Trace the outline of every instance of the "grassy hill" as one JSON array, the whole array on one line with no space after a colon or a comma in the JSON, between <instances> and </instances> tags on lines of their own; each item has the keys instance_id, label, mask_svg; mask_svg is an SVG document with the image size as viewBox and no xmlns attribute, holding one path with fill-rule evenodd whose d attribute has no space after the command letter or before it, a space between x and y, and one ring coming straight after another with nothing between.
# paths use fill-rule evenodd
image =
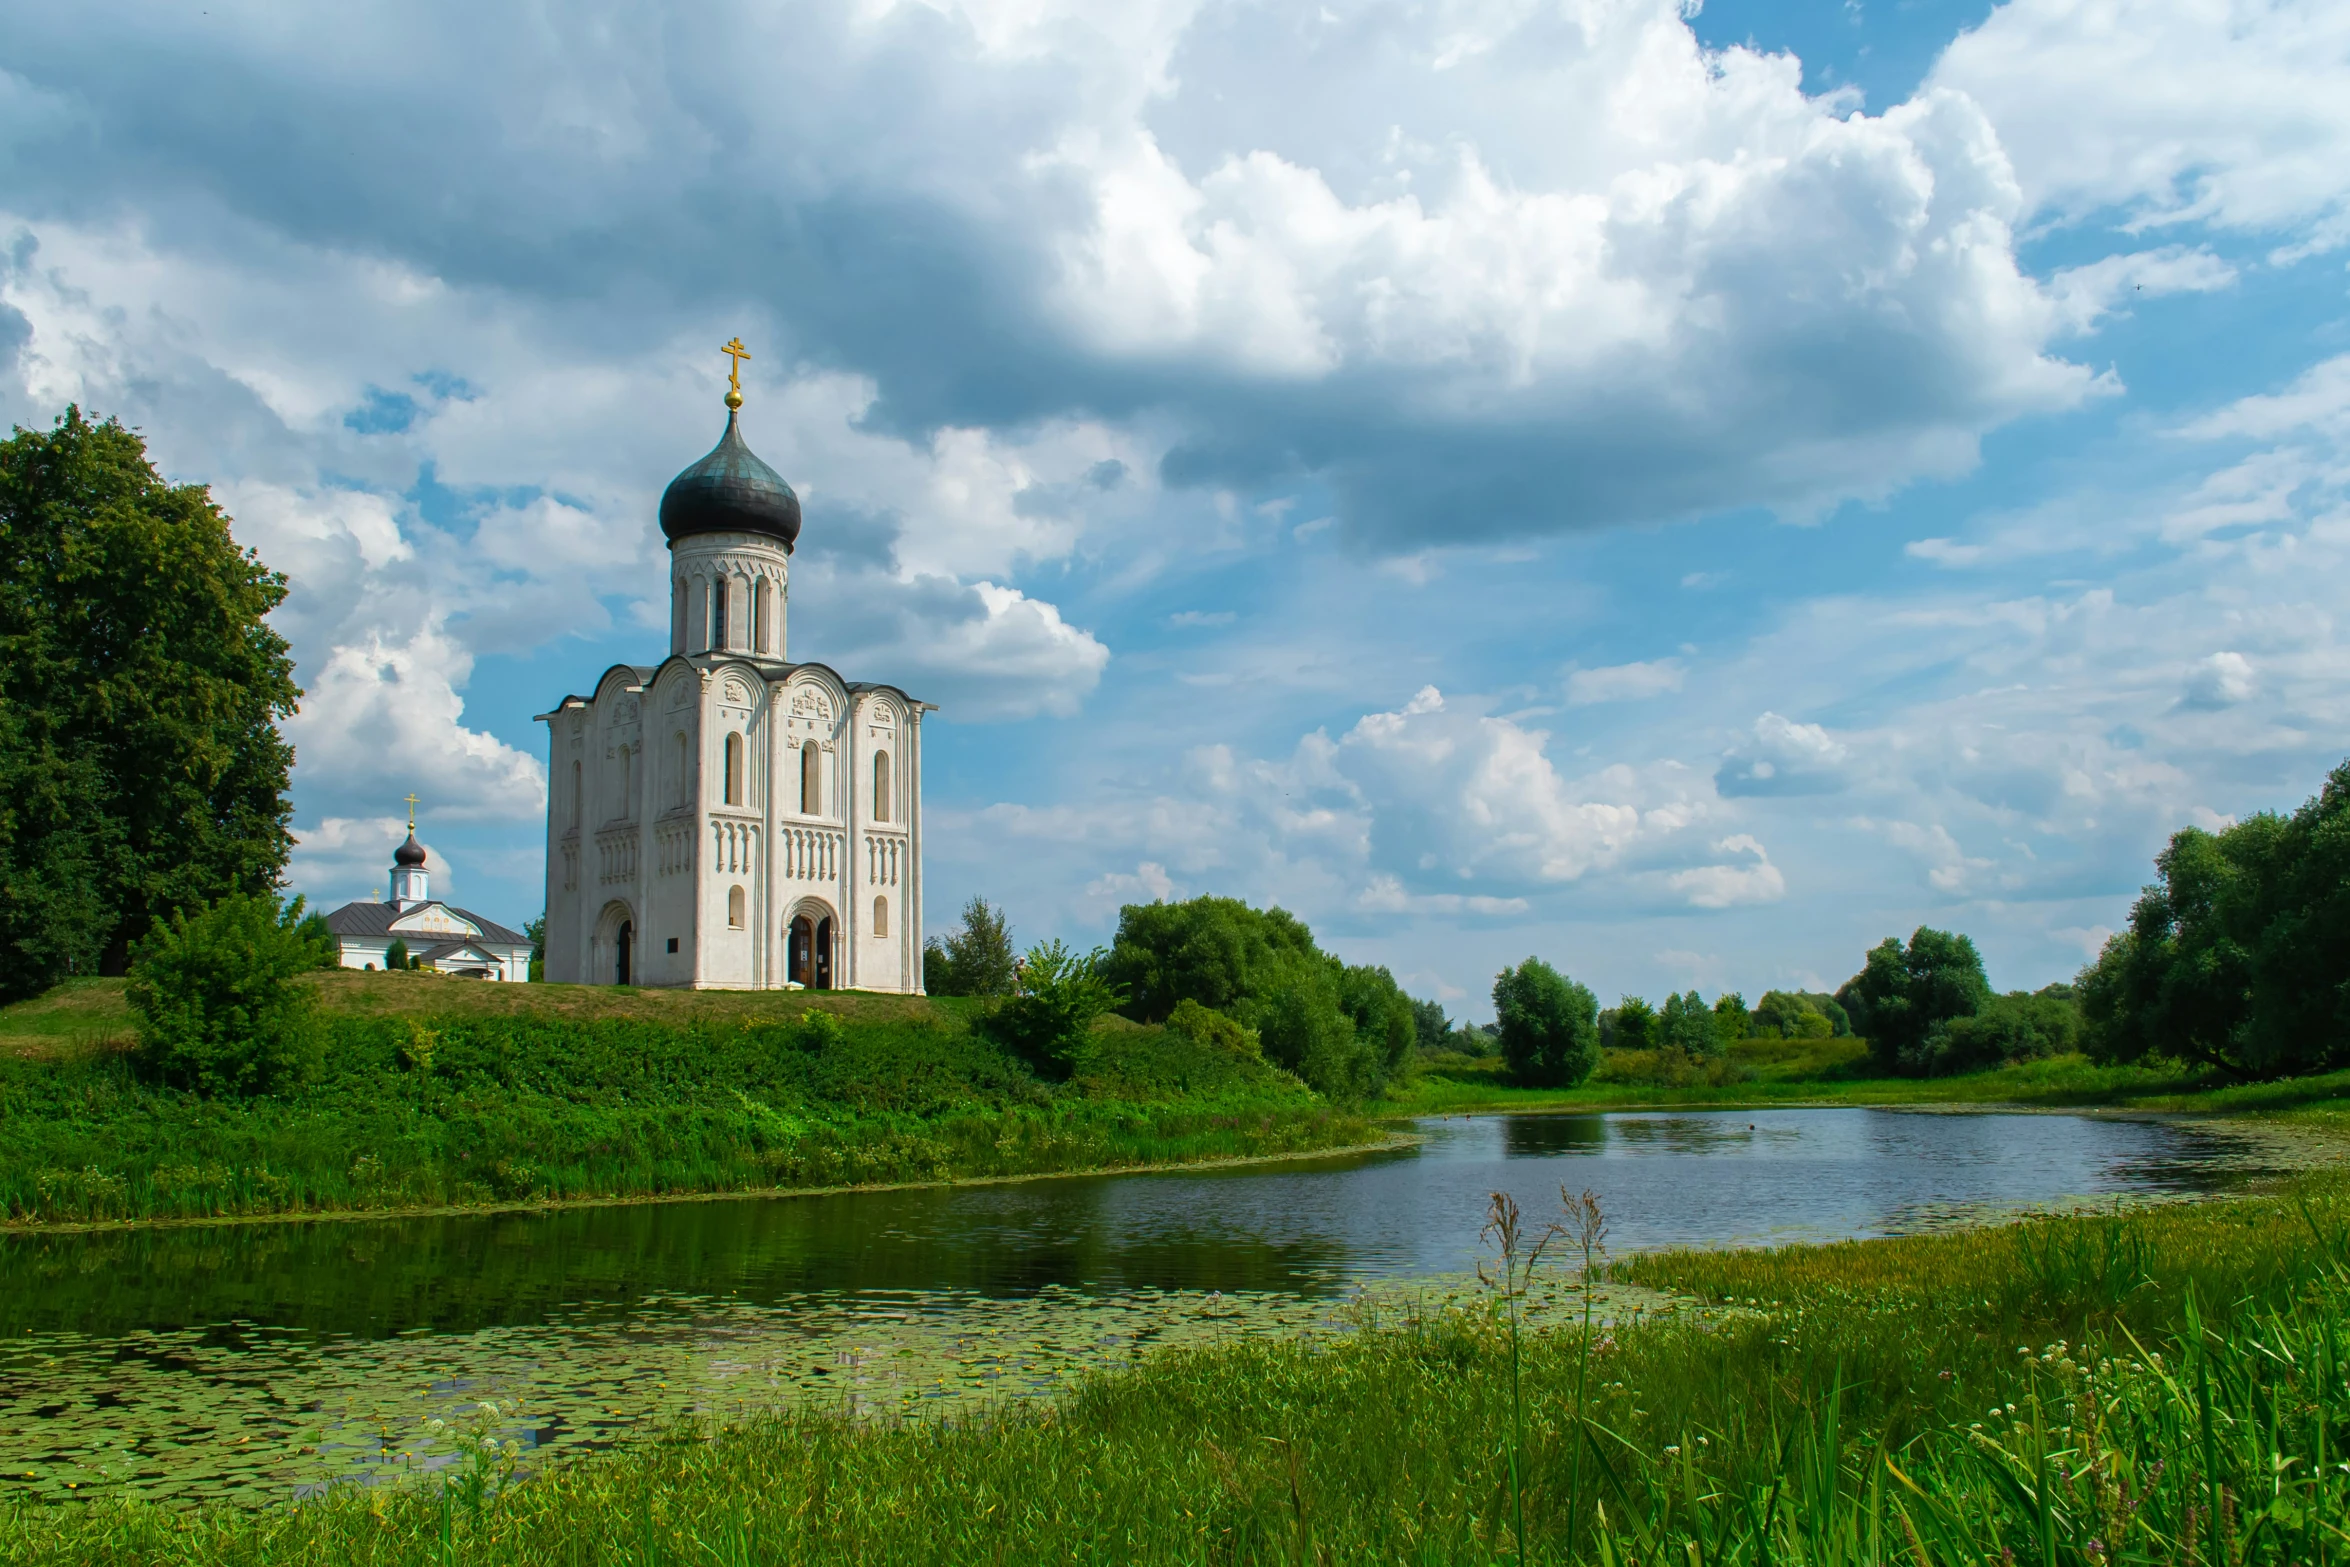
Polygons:
<instances>
[{"instance_id":1,"label":"grassy hill","mask_svg":"<svg viewBox=\"0 0 2350 1567\"><path fill-rule=\"evenodd\" d=\"M1095 1031L1069 1082L1047 1082L971 1027L967 1003L851 993L685 993L551 985L503 986L430 975L332 972L317 976L326 1063L315 1079L289 1094L251 1100L211 1099L142 1081L126 1053L134 1028L118 981L85 980L0 1012L0 1222L16 1226L419 1208L820 1188L842 1185L1000 1177L1304 1151L1371 1140L1369 1121L1338 1110L1266 1063L1114 1019Z\"/></svg>"}]
</instances>

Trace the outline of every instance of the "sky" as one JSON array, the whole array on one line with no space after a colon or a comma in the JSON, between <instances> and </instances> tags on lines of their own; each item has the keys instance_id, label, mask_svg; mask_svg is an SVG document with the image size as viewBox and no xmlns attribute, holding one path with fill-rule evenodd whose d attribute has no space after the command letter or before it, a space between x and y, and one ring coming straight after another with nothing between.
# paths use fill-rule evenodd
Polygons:
<instances>
[{"instance_id":1,"label":"sky","mask_svg":"<svg viewBox=\"0 0 2350 1567\"><path fill-rule=\"evenodd\" d=\"M984 895L1029 939L1107 940L1123 903L1216 893L1290 908L1332 949L1480 1019L1497 969L1538 954L1600 994L1835 987L1876 941L1927 924L1971 934L2000 989L2069 978L2120 922L2171 832L2298 805L2350 751L2350 271L2350 6L2211 0L1671 4L1669 0L822 0L541 6L8 3L0 82L0 420L41 427L72 403L137 427L171 479L205 484L291 593L274 618L298 659L292 887L328 907L381 889L411 789L444 896L514 926L543 907L545 711L613 665L666 651L659 493L722 429L726 340L746 342L744 433L803 497L790 652L923 697L928 929Z\"/></svg>"}]
</instances>

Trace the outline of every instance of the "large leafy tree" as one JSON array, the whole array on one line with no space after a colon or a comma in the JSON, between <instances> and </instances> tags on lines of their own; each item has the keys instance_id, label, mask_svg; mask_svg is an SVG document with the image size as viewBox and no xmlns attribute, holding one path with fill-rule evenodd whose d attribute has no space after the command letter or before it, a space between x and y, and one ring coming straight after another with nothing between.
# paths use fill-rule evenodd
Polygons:
<instances>
[{"instance_id":1,"label":"large leafy tree","mask_svg":"<svg viewBox=\"0 0 2350 1567\"><path fill-rule=\"evenodd\" d=\"M131 946L166 916L234 893L259 896L276 886L291 844L286 790L293 753L275 727L299 699L287 644L263 619L284 598L286 581L233 541L229 520L201 485L168 485L149 463L141 437L114 421L94 422L72 407L48 431L19 429L0 446L0 997L27 995L72 972L121 971Z\"/></svg>"},{"instance_id":2,"label":"large leafy tree","mask_svg":"<svg viewBox=\"0 0 2350 1567\"><path fill-rule=\"evenodd\" d=\"M2247 1077L2322 1071L2350 1062L2350 761L2331 772L2320 792L2289 817L2263 812L2215 834L2192 828L2176 833L2156 863L2159 881L2142 892L2128 923L2080 978L2088 1051L2107 1061L2155 1056L2204 1064Z\"/></svg>"},{"instance_id":3,"label":"large leafy tree","mask_svg":"<svg viewBox=\"0 0 2350 1567\"><path fill-rule=\"evenodd\" d=\"M1587 988L1567 978L1538 958L1530 957L1521 964L1498 974L1492 992L1502 1053L1513 1078L1535 1086L1573 1086L1582 1082L1597 1065L1600 1053L1596 999Z\"/></svg>"},{"instance_id":4,"label":"large leafy tree","mask_svg":"<svg viewBox=\"0 0 2350 1567\"><path fill-rule=\"evenodd\" d=\"M1411 1002L1384 967L1347 965L1318 947L1308 926L1281 909L1259 910L1235 898L1205 897L1123 907L1116 939L1101 969L1104 979L1127 992L1127 1013L1144 1022L1165 1021L1184 1000L1220 1012L1259 1034L1265 1058L1294 1072L1320 1092L1346 1099L1375 1092L1403 1065L1418 1033Z\"/></svg>"},{"instance_id":5,"label":"large leafy tree","mask_svg":"<svg viewBox=\"0 0 2350 1567\"><path fill-rule=\"evenodd\" d=\"M1854 1028L1867 1039L1880 1068L1914 1075L1930 1069L1927 1039L1941 1023L1978 1014L1992 996L1979 954L1970 937L1920 926L1905 945L1890 936L1867 954L1863 969L1838 991L1834 1000L1848 1012Z\"/></svg>"},{"instance_id":6,"label":"large leafy tree","mask_svg":"<svg viewBox=\"0 0 2350 1567\"><path fill-rule=\"evenodd\" d=\"M976 895L962 909L962 924L942 942L934 938L926 944L924 967L925 990L934 995L1001 997L1015 993L1018 963L1006 914Z\"/></svg>"}]
</instances>

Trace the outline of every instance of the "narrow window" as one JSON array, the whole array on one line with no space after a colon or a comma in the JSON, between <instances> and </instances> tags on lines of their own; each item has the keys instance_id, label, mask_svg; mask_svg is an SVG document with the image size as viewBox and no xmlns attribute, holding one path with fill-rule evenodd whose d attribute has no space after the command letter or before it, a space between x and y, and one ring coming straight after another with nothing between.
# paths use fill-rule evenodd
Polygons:
<instances>
[{"instance_id":1,"label":"narrow window","mask_svg":"<svg viewBox=\"0 0 2350 1567\"><path fill-rule=\"evenodd\" d=\"M620 779L620 815L623 820L634 816L634 787L633 756L629 747L624 746L619 749L618 756Z\"/></svg>"},{"instance_id":2,"label":"narrow window","mask_svg":"<svg viewBox=\"0 0 2350 1567\"><path fill-rule=\"evenodd\" d=\"M672 614L672 652L686 651L688 587L686 578L680 576L674 584Z\"/></svg>"},{"instance_id":3,"label":"narrow window","mask_svg":"<svg viewBox=\"0 0 2350 1567\"><path fill-rule=\"evenodd\" d=\"M571 827L576 830L581 824L583 808L583 770L581 762L575 759L572 765L571 776Z\"/></svg>"},{"instance_id":4,"label":"narrow window","mask_svg":"<svg viewBox=\"0 0 2350 1567\"><path fill-rule=\"evenodd\" d=\"M693 804L693 781L690 763L690 740L682 730L674 735L675 779L673 804L681 809Z\"/></svg>"},{"instance_id":5,"label":"narrow window","mask_svg":"<svg viewBox=\"0 0 2350 1567\"><path fill-rule=\"evenodd\" d=\"M715 649L722 649L727 646L728 603L731 585L728 579L721 577L713 584L711 647Z\"/></svg>"},{"instance_id":6,"label":"narrow window","mask_svg":"<svg viewBox=\"0 0 2350 1567\"><path fill-rule=\"evenodd\" d=\"M877 896L874 901L873 910L873 936L885 938L889 935L888 903L885 896Z\"/></svg>"},{"instance_id":7,"label":"narrow window","mask_svg":"<svg viewBox=\"0 0 2350 1567\"><path fill-rule=\"evenodd\" d=\"M739 929L744 928L745 918L746 898L745 889L739 885L730 888L728 904L728 918L730 928Z\"/></svg>"},{"instance_id":8,"label":"narrow window","mask_svg":"<svg viewBox=\"0 0 2350 1567\"><path fill-rule=\"evenodd\" d=\"M738 733L729 733L725 740L725 765L724 800L729 806L743 803L743 737Z\"/></svg>"},{"instance_id":9,"label":"narrow window","mask_svg":"<svg viewBox=\"0 0 2350 1567\"><path fill-rule=\"evenodd\" d=\"M802 746L801 791L801 812L807 815L819 815L821 804L821 772L820 747L811 739Z\"/></svg>"},{"instance_id":10,"label":"narrow window","mask_svg":"<svg viewBox=\"0 0 2350 1567\"><path fill-rule=\"evenodd\" d=\"M890 797L890 764L888 752L876 752L874 760L873 795L872 813L875 821L884 822L891 820Z\"/></svg>"},{"instance_id":11,"label":"narrow window","mask_svg":"<svg viewBox=\"0 0 2350 1567\"><path fill-rule=\"evenodd\" d=\"M770 589L768 579L761 577L754 582L752 593L753 650L764 656L769 650L769 633L768 629Z\"/></svg>"}]
</instances>

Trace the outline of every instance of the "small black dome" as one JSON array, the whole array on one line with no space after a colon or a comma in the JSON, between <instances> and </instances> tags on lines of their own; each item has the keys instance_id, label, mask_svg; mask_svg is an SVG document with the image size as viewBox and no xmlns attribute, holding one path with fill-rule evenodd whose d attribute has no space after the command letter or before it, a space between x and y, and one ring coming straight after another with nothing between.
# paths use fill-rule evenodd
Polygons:
<instances>
[{"instance_id":1,"label":"small black dome","mask_svg":"<svg viewBox=\"0 0 2350 1567\"><path fill-rule=\"evenodd\" d=\"M679 474L666 489L659 510L660 526L670 542L696 534L739 532L763 534L780 540L789 552L802 528L800 502L790 486L770 467L750 451L740 436L736 417L732 412L720 442L709 454Z\"/></svg>"},{"instance_id":2,"label":"small black dome","mask_svg":"<svg viewBox=\"0 0 2350 1567\"><path fill-rule=\"evenodd\" d=\"M420 867L426 864L428 856L425 848L415 840L412 829L405 841L395 850L394 863L400 867Z\"/></svg>"}]
</instances>

